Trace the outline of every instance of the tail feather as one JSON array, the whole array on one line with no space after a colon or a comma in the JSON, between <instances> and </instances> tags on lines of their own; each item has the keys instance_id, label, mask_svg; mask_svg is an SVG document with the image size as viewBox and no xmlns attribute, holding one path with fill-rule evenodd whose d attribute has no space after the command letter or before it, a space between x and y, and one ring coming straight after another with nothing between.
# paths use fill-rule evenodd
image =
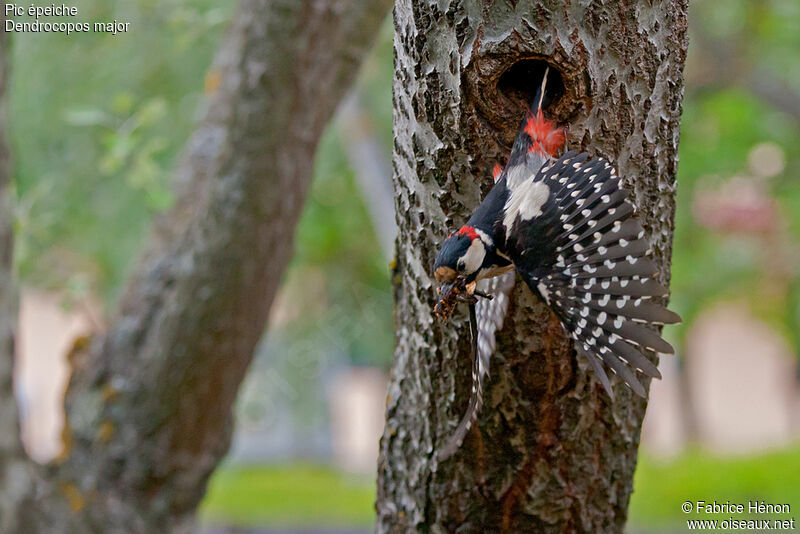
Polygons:
<instances>
[{"instance_id":1,"label":"tail feather","mask_svg":"<svg viewBox=\"0 0 800 534\"><path fill-rule=\"evenodd\" d=\"M471 372L472 383L470 396L467 410L455 431L450 437L444 447L437 452L437 457L439 461L444 461L457 451L475 420L483 403L482 388L482 374L481 370L482 364L478 352L478 327L476 313L474 304L470 304L469 308L470 320L470 326L472 345L472 367Z\"/></svg>"},{"instance_id":2,"label":"tail feather","mask_svg":"<svg viewBox=\"0 0 800 534\"><path fill-rule=\"evenodd\" d=\"M535 95L530 108L523 121L514 143L509 160L508 165L513 166L524 160L529 152L542 153L548 157L555 157L565 144L566 134L564 129L557 127L555 123L546 119L542 111L546 90L549 71L549 65L545 71L542 82Z\"/></svg>"},{"instance_id":3,"label":"tail feather","mask_svg":"<svg viewBox=\"0 0 800 534\"><path fill-rule=\"evenodd\" d=\"M472 387L467 410L456 429L438 455L439 461L443 461L452 455L460 446L467 433L476 420L483 403L483 379L489 376L491 358L494 353L496 343L495 334L502 327L509 304L509 294L515 283L515 275L512 271L499 276L479 281L479 289L484 292L493 296L492 300L479 300L470 313L471 330L473 351L472 374Z\"/></svg>"},{"instance_id":4,"label":"tail feather","mask_svg":"<svg viewBox=\"0 0 800 534\"><path fill-rule=\"evenodd\" d=\"M549 64L545 70L542 81L532 102L532 109L535 104L536 108L531 110L537 113L541 114L543 101L545 94L547 83L549 71Z\"/></svg>"}]
</instances>

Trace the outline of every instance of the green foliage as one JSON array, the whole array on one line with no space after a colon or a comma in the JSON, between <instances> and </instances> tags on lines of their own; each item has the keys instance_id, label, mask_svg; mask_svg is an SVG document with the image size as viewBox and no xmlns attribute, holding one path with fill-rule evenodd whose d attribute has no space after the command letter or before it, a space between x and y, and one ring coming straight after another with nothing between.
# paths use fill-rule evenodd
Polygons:
<instances>
[{"instance_id":1,"label":"green foliage","mask_svg":"<svg viewBox=\"0 0 800 534\"><path fill-rule=\"evenodd\" d=\"M761 455L744 457L722 458L700 451L691 451L674 460L661 462L645 454L641 455L634 482L634 491L629 510L629 526L634 532L658 527L685 528L685 519L726 519L731 516L705 516L701 514L684 514L680 507L683 502L700 500L746 504L750 501L764 501L772 504L789 503L793 511L800 509L800 448L795 448Z\"/></svg>"},{"instance_id":2,"label":"green foliage","mask_svg":"<svg viewBox=\"0 0 800 534\"><path fill-rule=\"evenodd\" d=\"M319 315L312 320L307 316L302 316L289 326L297 338L314 339L318 341L318 350L329 348L332 340L356 363L379 363L388 365L392 353L393 337L392 313L393 304L389 281L389 267L382 254L361 196L345 158L341 141L330 128L324 136L319 147L311 191L298 229L297 246L289 276L303 278L313 271L322 277L324 285L324 304ZM308 296L297 296L299 301Z\"/></svg>"},{"instance_id":3,"label":"green foliage","mask_svg":"<svg viewBox=\"0 0 800 534\"><path fill-rule=\"evenodd\" d=\"M172 204L170 180L179 153L202 109L204 76L231 12L232 3L219 4L210 0L126 1L85 0L78 5L80 21L122 20L131 22L131 32L115 36L104 34L16 34L9 108L18 199L16 264L23 284L67 290L75 297L99 294L110 307L120 292L148 230L152 217ZM297 301L317 299L321 305L318 315L302 315L288 324L283 339L305 339L304 348L316 352L333 345L357 363L389 363L393 344L392 307L388 268L379 248L335 126L329 127L317 152L314 181L297 235L297 252L287 277L298 280L311 273L322 274L323 295L310 295L302 290L293 294ZM359 76L364 105L375 119L375 130L389 154L391 145L391 22L386 22L380 43Z\"/></svg>"},{"instance_id":4,"label":"green foliage","mask_svg":"<svg viewBox=\"0 0 800 534\"><path fill-rule=\"evenodd\" d=\"M373 477L361 477L343 474L329 467L307 464L242 468L223 468L217 471L211 481L209 490L201 510L201 521L210 524L220 524L245 527L249 526L336 527L370 526L374 520L374 510L375 486Z\"/></svg>"},{"instance_id":5,"label":"green foliage","mask_svg":"<svg viewBox=\"0 0 800 534\"><path fill-rule=\"evenodd\" d=\"M81 296L89 290L111 300L119 290L154 213L170 206L169 178L175 158L191 130L201 100L204 75L232 6L208 0L172 0L164 2L149 0L87 0L77 3L79 21L125 20L132 24L128 34L15 34L10 96L10 129L18 200L16 261L23 283L69 289Z\"/></svg>"},{"instance_id":6,"label":"green foliage","mask_svg":"<svg viewBox=\"0 0 800 534\"><path fill-rule=\"evenodd\" d=\"M328 525L351 526L369 526L374 519L374 484L371 479L344 475L328 467L302 464L283 466L223 467L213 476L208 494L203 503L201 517L206 523L245 526L287 525L312 527ZM699 450L691 451L670 461L660 461L643 452L640 456L629 513L629 526L632 531L643 532L685 528L685 519L706 518L695 514L684 514L679 507L685 500L747 503L751 500L790 504L793 510L800 509L800 448L794 448L754 456L721 458Z\"/></svg>"},{"instance_id":7,"label":"green foliage","mask_svg":"<svg viewBox=\"0 0 800 534\"><path fill-rule=\"evenodd\" d=\"M677 209L671 285L673 307L684 317L684 325L666 328L667 333L682 339L698 313L716 300L735 300L747 302L755 313L778 329L800 349L800 314L798 310L797 237L800 233L800 186L796 178L800 168L800 128L797 121L777 106L736 83L715 83L712 72L738 68L738 62L728 66L718 64L702 46L706 41L694 39L690 45L680 148ZM800 82L800 66L795 55L786 55L786 49L800 47L800 13L796 2L778 1L763 3L735 1L722 4L704 1L692 4L691 31L706 33L704 38L729 51L731 61L742 62L744 71L767 77L773 84L797 87ZM719 194L735 180L763 188L766 195L777 203L778 229L766 235L722 231L704 226L698 219L698 196L705 192L710 195ZM787 164L776 176L754 177L753 150L767 142L781 152ZM773 282L771 287L765 287L765 281Z\"/></svg>"}]
</instances>

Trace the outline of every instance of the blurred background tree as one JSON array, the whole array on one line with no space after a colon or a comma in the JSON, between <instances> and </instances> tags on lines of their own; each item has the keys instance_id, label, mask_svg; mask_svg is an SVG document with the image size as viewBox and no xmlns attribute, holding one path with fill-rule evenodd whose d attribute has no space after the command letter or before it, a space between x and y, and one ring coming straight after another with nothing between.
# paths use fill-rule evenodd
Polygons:
<instances>
[{"instance_id":1,"label":"blurred background tree","mask_svg":"<svg viewBox=\"0 0 800 534\"><path fill-rule=\"evenodd\" d=\"M188 530L209 476L231 444L233 401L265 327L271 305L291 257L295 233L312 176L313 160L323 129L349 88L388 11L389 1L363 3L344 0L305 3L240 0L205 79L204 107L178 162L172 163L174 203L167 192L161 155L177 145L164 137L170 105L183 90L163 93L151 84L163 67L149 41L135 61L127 62L124 68L138 70L141 93L110 87L114 97L98 104L88 88L77 107L65 106L62 121L86 134L83 145L71 146L54 160L68 168L75 153L89 156L71 171L97 175L100 180L63 185L63 175L22 180L20 196L29 200L31 226L19 234L51 242L21 239L20 272L48 285L47 270L38 270L61 238L75 250L55 252L52 262L74 255L78 262L51 278L85 293L71 296L76 302L100 293L109 301L107 327L97 321L93 339L77 338L66 359L71 373L65 398L61 454L44 470L22 458L16 486L3 489L0 499L8 512L0 517L3 530L49 532L160 532ZM110 16L134 27L147 25L160 5L145 1L132 11L129 4L80 11L83 22ZM169 14L188 19L193 32L199 24L225 20L200 2L190 10L171 3ZM136 222L141 223L128 234L140 242L122 262L115 262L116 230ZM8 443L17 444L16 418L3 419ZM111 240L97 247L79 248L103 229ZM89 196L91 212L79 205L61 199L77 195ZM141 239L148 212L159 212L145 241ZM109 73L118 72L123 60L118 54L108 58ZM89 263L85 284L68 283ZM126 276L125 291L116 299L116 278ZM191 49L191 40L175 51L174 62ZM44 55L48 57L65 44L53 40ZM8 388L3 388L5 407L16 405ZM10 240L3 240L2 259L10 258ZM37 226L39 218L49 214L56 222ZM4 316L3 332L16 328L11 319ZM16 447L2 461L21 458ZM155 58L156 69L137 68ZM61 150L61 136L47 149ZM3 385L11 379L9 369L3 368ZM32 258L26 270L27 244ZM84 215L77 227L67 224ZM3 67L8 50L3 39ZM102 178L116 186L104 189ZM25 92L25 83L11 91ZM130 197L115 205L117 196Z\"/></svg>"},{"instance_id":2,"label":"blurred background tree","mask_svg":"<svg viewBox=\"0 0 800 534\"><path fill-rule=\"evenodd\" d=\"M15 163L15 182L18 194L16 263L24 283L69 290L71 297L99 296L111 305L120 291L154 213L162 211L173 203L169 182L175 158L202 112L204 76L230 17L235 3L135 0L78 3L81 20L131 20L135 28L127 35L92 33L69 36L68 40L59 34L18 34L13 52L14 72L11 89L10 122Z\"/></svg>"},{"instance_id":3,"label":"blurred background tree","mask_svg":"<svg viewBox=\"0 0 800 534\"><path fill-rule=\"evenodd\" d=\"M17 197L15 263L24 286L58 291L66 307L83 308L86 301L100 300L107 315L112 312L155 215L170 207L174 201L170 183L176 159L194 125L204 113L204 96L219 82L207 70L232 13L234 4L197 0L110 2L83 0L78 11L87 20L131 20L134 30L124 35L91 34L71 36L67 47L59 34L19 34L16 41L9 111ZM263 425L265 411L281 406L293 413L294 429L305 439L312 437L311 450L325 449L326 413L324 387L306 388L309 377L322 380L344 364L389 366L393 347L392 303L388 268L345 147L351 138L341 138L339 122L324 133L315 161L313 183L297 234L297 247L274 311L274 330L260 348L255 372L243 394L241 414L243 424ZM387 20L380 31L381 38L356 79L361 107L369 116L369 125L361 125L386 149L386 162L391 149L391 22ZM273 376L280 376L282 387L274 387ZM286 390L298 393L287 404Z\"/></svg>"},{"instance_id":4,"label":"blurred background tree","mask_svg":"<svg viewBox=\"0 0 800 534\"><path fill-rule=\"evenodd\" d=\"M779 0L753 2L736 0L722 4L706 1L693 2L690 23L691 46L686 71L686 93L681 138L677 219L673 260L672 301L685 320L672 334L681 339L699 312L717 299L745 300L758 315L780 330L800 352L800 251L797 238L800 234L800 156L800 63L796 57L800 44L800 4Z\"/></svg>"},{"instance_id":5,"label":"blurred background tree","mask_svg":"<svg viewBox=\"0 0 800 534\"><path fill-rule=\"evenodd\" d=\"M16 266L24 286L57 290L68 306L93 297L112 310L154 216L173 204L169 182L179 151L202 112L203 87L210 91L217 81L206 72L233 10L233 4L206 0L76 0L82 18L131 20L134 29L124 36L16 34L7 107L16 192ZM741 301L792 345L795 358L800 350L800 296L798 239L800 230L800 6L796 0L698 0L691 2L689 52L682 124L671 304L684 318L684 324L665 330L685 359L684 344L695 318L719 300ZM296 252L273 311L273 324L240 400L240 421L274 430L284 411L291 412L300 436L325 434L329 425L323 384L334 368L352 363L387 368L393 352L392 300L388 267L345 149L349 140L335 121L324 134L315 162L313 186L298 231ZM633 526L680 520L679 499L694 491L702 498L729 495L783 498L800 506L799 481L789 475L800 472L800 447L783 452L728 462L696 450L665 464L643 456L631 508ZM329 522L330 514L348 507L322 497L310 498L304 489L338 478L327 468L302 468L296 476L282 468L262 468L244 476L237 468L221 473L207 506L207 514L218 521ZM391 154L392 24L388 20L357 81L363 106L385 154ZM370 524L372 482L346 478L361 507L339 521ZM301 458L325 458L328 447L324 444L303 449ZM316 521L301 504L309 499L321 503ZM295 461L289 442L272 460ZM295 515L276 495L299 501ZM287 491L287 479L306 482ZM673 487L663 484L668 477L678 480Z\"/></svg>"}]
</instances>

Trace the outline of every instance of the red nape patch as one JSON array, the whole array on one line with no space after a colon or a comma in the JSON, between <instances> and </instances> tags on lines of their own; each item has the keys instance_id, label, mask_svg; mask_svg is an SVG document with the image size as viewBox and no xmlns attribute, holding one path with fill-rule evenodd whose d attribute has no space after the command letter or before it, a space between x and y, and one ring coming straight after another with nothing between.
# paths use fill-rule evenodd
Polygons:
<instances>
[{"instance_id":1,"label":"red nape patch","mask_svg":"<svg viewBox=\"0 0 800 534\"><path fill-rule=\"evenodd\" d=\"M478 238L478 234L473 227L465 225L460 228L457 233L460 235L468 236L472 240Z\"/></svg>"},{"instance_id":2,"label":"red nape patch","mask_svg":"<svg viewBox=\"0 0 800 534\"><path fill-rule=\"evenodd\" d=\"M529 151L536 149L543 151L551 156L555 157L564 145L566 139L564 128L557 128L553 122L545 119L542 113L533 114L529 112L524 130L529 136L532 142Z\"/></svg>"},{"instance_id":3,"label":"red nape patch","mask_svg":"<svg viewBox=\"0 0 800 534\"><path fill-rule=\"evenodd\" d=\"M492 172L494 181L496 182L498 180L499 176L502 172L502 168L499 163L496 163L494 167Z\"/></svg>"}]
</instances>

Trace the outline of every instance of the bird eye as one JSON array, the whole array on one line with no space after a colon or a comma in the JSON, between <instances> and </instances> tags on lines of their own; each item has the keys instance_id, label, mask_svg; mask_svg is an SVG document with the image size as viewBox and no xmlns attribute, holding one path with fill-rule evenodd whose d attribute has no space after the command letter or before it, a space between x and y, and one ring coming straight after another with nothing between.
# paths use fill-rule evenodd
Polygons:
<instances>
[{"instance_id":1,"label":"bird eye","mask_svg":"<svg viewBox=\"0 0 800 534\"><path fill-rule=\"evenodd\" d=\"M466 266L464 261L463 260L459 260L457 264L457 270L461 272L462 272L465 270Z\"/></svg>"}]
</instances>

